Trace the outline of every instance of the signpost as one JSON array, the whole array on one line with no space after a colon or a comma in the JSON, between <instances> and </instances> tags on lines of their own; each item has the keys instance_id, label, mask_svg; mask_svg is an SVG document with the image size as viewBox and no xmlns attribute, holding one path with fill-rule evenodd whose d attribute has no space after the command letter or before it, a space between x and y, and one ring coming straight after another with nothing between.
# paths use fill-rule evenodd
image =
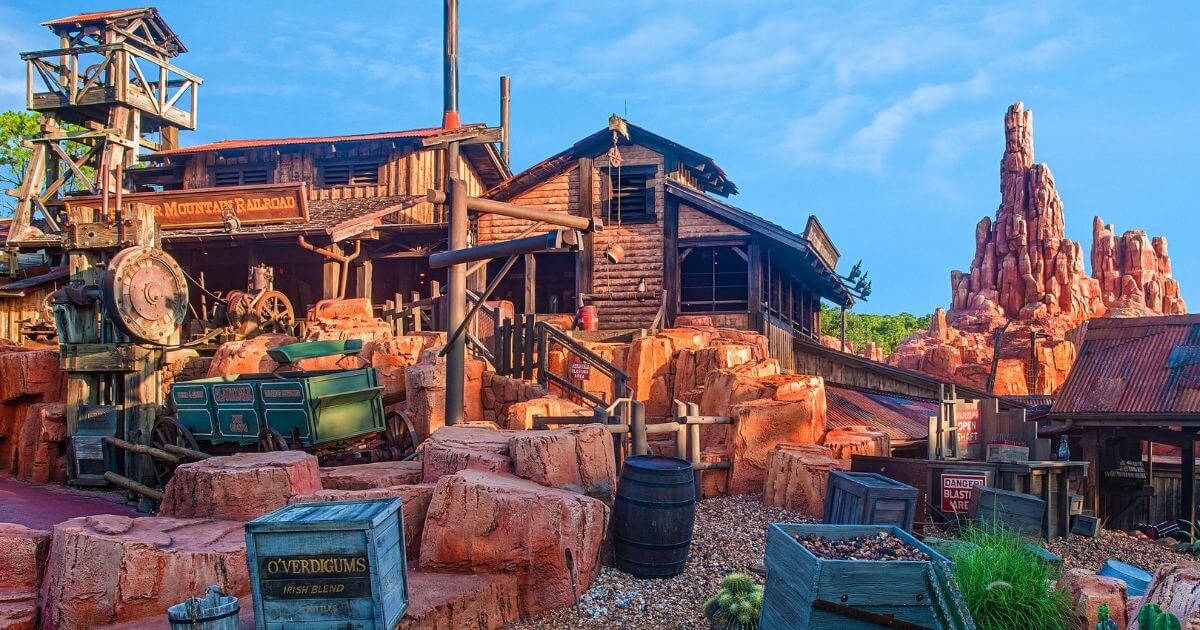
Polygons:
<instances>
[{"instance_id":1,"label":"signpost","mask_svg":"<svg viewBox=\"0 0 1200 630\"><path fill-rule=\"evenodd\" d=\"M305 186L302 182L260 185L123 194L123 203L127 206L138 203L152 208L157 226L165 230L187 228L222 227L232 217L241 225L300 222L308 221ZM71 197L64 202L69 214L74 209L100 210L103 204L102 198L97 196Z\"/></svg>"},{"instance_id":2,"label":"signpost","mask_svg":"<svg viewBox=\"0 0 1200 630\"><path fill-rule=\"evenodd\" d=\"M941 473L940 496L940 508L942 512L947 513L963 514L967 512L971 501L972 487L987 487L987 474L982 471L957 471Z\"/></svg>"}]
</instances>

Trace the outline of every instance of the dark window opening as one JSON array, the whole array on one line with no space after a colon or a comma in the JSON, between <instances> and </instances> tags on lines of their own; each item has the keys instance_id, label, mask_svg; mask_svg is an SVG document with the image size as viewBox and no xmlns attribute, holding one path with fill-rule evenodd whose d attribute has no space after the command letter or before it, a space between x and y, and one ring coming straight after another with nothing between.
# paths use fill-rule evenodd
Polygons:
<instances>
[{"instance_id":1,"label":"dark window opening","mask_svg":"<svg viewBox=\"0 0 1200 630\"><path fill-rule=\"evenodd\" d=\"M525 313L524 298L525 293L524 284L525 273L524 256L519 256L512 267L497 286L490 299L495 300L505 300L513 303L514 313ZM507 258L489 260L487 267L487 279L490 283L503 267Z\"/></svg>"},{"instance_id":2,"label":"dark window opening","mask_svg":"<svg viewBox=\"0 0 1200 630\"><path fill-rule=\"evenodd\" d=\"M655 209L655 176L658 168L654 166L631 166L609 169L610 184L612 193L609 205L608 222L651 222L656 220Z\"/></svg>"},{"instance_id":3,"label":"dark window opening","mask_svg":"<svg viewBox=\"0 0 1200 630\"><path fill-rule=\"evenodd\" d=\"M576 255L571 252L541 252L533 255L533 266L529 269L526 256L521 256L497 286L491 299L513 302L515 312L546 314L575 313L576 295ZM488 278L489 283L504 265L507 259L496 259L488 262ZM534 280L532 309L526 309L526 280L530 275Z\"/></svg>"},{"instance_id":4,"label":"dark window opening","mask_svg":"<svg viewBox=\"0 0 1200 630\"><path fill-rule=\"evenodd\" d=\"M714 247L683 247L680 251L680 312L731 312L748 310L748 264L744 253L741 249L731 246Z\"/></svg>"},{"instance_id":5,"label":"dark window opening","mask_svg":"<svg viewBox=\"0 0 1200 630\"><path fill-rule=\"evenodd\" d=\"M320 164L319 168L320 174L320 186L325 187L355 185L375 185L379 183L379 162L375 161L358 162L346 161L336 161Z\"/></svg>"},{"instance_id":6,"label":"dark window opening","mask_svg":"<svg viewBox=\"0 0 1200 630\"><path fill-rule=\"evenodd\" d=\"M214 170L214 184L219 187L251 185L271 183L272 168L265 166L259 166L251 167L237 166L235 167L220 167Z\"/></svg>"}]
</instances>

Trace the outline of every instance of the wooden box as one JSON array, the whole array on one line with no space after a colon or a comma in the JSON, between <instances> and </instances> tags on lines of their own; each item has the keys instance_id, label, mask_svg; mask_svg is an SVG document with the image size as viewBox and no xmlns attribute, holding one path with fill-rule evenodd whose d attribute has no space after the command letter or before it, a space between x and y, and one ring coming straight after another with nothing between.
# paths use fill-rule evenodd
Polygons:
<instances>
[{"instance_id":1,"label":"wooden box","mask_svg":"<svg viewBox=\"0 0 1200 630\"><path fill-rule=\"evenodd\" d=\"M1084 498L1083 495L1072 492L1069 495L1069 504L1068 515L1073 516L1078 515L1083 513L1083 502Z\"/></svg>"},{"instance_id":2,"label":"wooden box","mask_svg":"<svg viewBox=\"0 0 1200 630\"><path fill-rule=\"evenodd\" d=\"M986 461L991 462L1016 462L1029 460L1030 449L1026 446L1013 445L1009 444L988 444L986 452Z\"/></svg>"},{"instance_id":3,"label":"wooden box","mask_svg":"<svg viewBox=\"0 0 1200 630\"><path fill-rule=\"evenodd\" d=\"M1083 514L1079 514L1071 517L1071 533L1089 537L1097 537L1099 529L1099 518Z\"/></svg>"},{"instance_id":4,"label":"wooden box","mask_svg":"<svg viewBox=\"0 0 1200 630\"><path fill-rule=\"evenodd\" d=\"M256 626L259 630L323 628L388 630L396 625L408 606L407 574L400 498L300 504L283 507L246 524L247 556L254 599Z\"/></svg>"},{"instance_id":5,"label":"wooden box","mask_svg":"<svg viewBox=\"0 0 1200 630\"><path fill-rule=\"evenodd\" d=\"M876 473L832 471L829 474L824 507L823 523L830 524L892 525L911 532L915 515L918 492L916 488Z\"/></svg>"},{"instance_id":6,"label":"wooden box","mask_svg":"<svg viewBox=\"0 0 1200 630\"><path fill-rule=\"evenodd\" d=\"M974 627L952 576L952 567L948 560L898 527L863 525L809 525L776 523L769 525L765 559L767 576L759 630L810 629L877 629L883 616L929 628L961 628ZM833 539L875 534L888 532L930 555L931 561L887 561L829 560L818 558L791 536L813 534ZM877 620L863 619L863 613Z\"/></svg>"},{"instance_id":7,"label":"wooden box","mask_svg":"<svg viewBox=\"0 0 1200 630\"><path fill-rule=\"evenodd\" d=\"M1046 502L1036 496L995 488L977 487L972 489L970 516L974 521L988 524L996 523L1008 529L1013 530L1029 538L1041 538L1043 534L1043 524L1046 513Z\"/></svg>"}]
</instances>

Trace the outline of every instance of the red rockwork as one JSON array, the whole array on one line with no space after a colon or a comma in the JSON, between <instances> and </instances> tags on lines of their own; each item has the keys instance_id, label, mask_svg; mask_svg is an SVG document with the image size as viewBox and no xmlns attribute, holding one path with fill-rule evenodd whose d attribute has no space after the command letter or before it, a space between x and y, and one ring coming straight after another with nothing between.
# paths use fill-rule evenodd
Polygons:
<instances>
[{"instance_id":1,"label":"red rockwork","mask_svg":"<svg viewBox=\"0 0 1200 630\"><path fill-rule=\"evenodd\" d=\"M520 582L521 610L524 615L574 605L576 594L585 593L600 570L599 553L605 536L608 508L599 500L575 493L548 487L511 475L469 470L440 478L427 514L419 563L423 570L477 573L514 573ZM566 555L569 549L574 569L568 569Z\"/></svg>"},{"instance_id":2,"label":"red rockwork","mask_svg":"<svg viewBox=\"0 0 1200 630\"><path fill-rule=\"evenodd\" d=\"M65 450L67 435L65 404L60 402L32 404L29 408L19 437L18 478L35 484L56 483L67 483L67 466Z\"/></svg>"},{"instance_id":3,"label":"red rockwork","mask_svg":"<svg viewBox=\"0 0 1200 630\"><path fill-rule=\"evenodd\" d=\"M513 473L542 485L579 492L602 499L611 499L616 488L616 470L611 433L602 424L589 424L542 431L518 431L511 437L510 453L513 463Z\"/></svg>"},{"instance_id":4,"label":"red rockwork","mask_svg":"<svg viewBox=\"0 0 1200 630\"><path fill-rule=\"evenodd\" d=\"M105 515L71 519L55 526L41 596L41 625L48 628L79 629L161 615L165 609L203 591L206 586L216 584L227 594L242 596L250 591L244 540L243 523L208 519L195 520L157 517L132 518L121 516Z\"/></svg>"},{"instance_id":5,"label":"red rockwork","mask_svg":"<svg viewBox=\"0 0 1200 630\"><path fill-rule=\"evenodd\" d=\"M870 456L890 456L890 441L887 433L867 426L837 427L828 431L823 439L822 444L832 455L836 459L849 461L854 454Z\"/></svg>"},{"instance_id":6,"label":"red rockwork","mask_svg":"<svg viewBox=\"0 0 1200 630\"><path fill-rule=\"evenodd\" d=\"M1107 605L1110 611L1110 616L1117 625L1117 630L1126 630L1125 612L1128 598L1128 588L1125 582L1111 577L1101 576L1085 569L1075 568L1064 572L1058 581L1058 586L1068 593L1079 628L1096 628L1098 620L1098 610L1101 605Z\"/></svg>"},{"instance_id":7,"label":"red rockwork","mask_svg":"<svg viewBox=\"0 0 1200 630\"><path fill-rule=\"evenodd\" d=\"M240 453L229 456L215 457L178 466L167 486L159 510L161 515L185 518L211 518L248 521L287 504L289 498L295 495L312 493L322 489L317 457L298 451L282 451L262 453Z\"/></svg>"},{"instance_id":8,"label":"red rockwork","mask_svg":"<svg viewBox=\"0 0 1200 630\"><path fill-rule=\"evenodd\" d=\"M803 389L792 386L787 400L763 399L744 402L733 406L729 414L734 420L731 443L728 448L732 461L728 490L730 494L761 492L766 472L767 456L776 445L783 443L818 444L826 432L826 404L823 382L820 377L792 377L802 379L807 384Z\"/></svg>"},{"instance_id":9,"label":"red rockwork","mask_svg":"<svg viewBox=\"0 0 1200 630\"><path fill-rule=\"evenodd\" d=\"M415 483L410 484L352 490L344 489L327 489L308 494L298 495L288 498L288 504L352 500L363 500L393 498L399 498L403 501L401 508L404 525L404 539L407 557L415 559L418 555L427 512L435 487L433 483Z\"/></svg>"},{"instance_id":10,"label":"red rockwork","mask_svg":"<svg viewBox=\"0 0 1200 630\"><path fill-rule=\"evenodd\" d=\"M1179 620L1183 628L1188 629L1200 627L1200 564L1188 563L1186 564L1165 564L1158 567L1153 573L1152 580L1142 601L1143 604L1157 604L1163 611L1173 613Z\"/></svg>"},{"instance_id":11,"label":"red rockwork","mask_svg":"<svg viewBox=\"0 0 1200 630\"><path fill-rule=\"evenodd\" d=\"M207 377L227 376L239 374L269 373L279 365L267 356L267 351L274 348L299 342L299 340L291 335L272 333L261 335L245 340L227 342L218 347L208 369Z\"/></svg>"},{"instance_id":12,"label":"red rockwork","mask_svg":"<svg viewBox=\"0 0 1200 630\"><path fill-rule=\"evenodd\" d=\"M406 415L413 425L418 441L422 441L445 424L446 357L439 355L443 346L433 346L422 351L419 362L405 369L404 375L406 386ZM484 420L481 392L485 363L480 360L468 356L465 367L464 398L464 418L469 421Z\"/></svg>"},{"instance_id":13,"label":"red rockwork","mask_svg":"<svg viewBox=\"0 0 1200 630\"><path fill-rule=\"evenodd\" d=\"M780 444L770 451L767 460L767 469L763 492L764 505L782 507L793 512L816 519L823 518L824 501L829 472L837 468L837 463L826 447L808 444Z\"/></svg>"},{"instance_id":14,"label":"red rockwork","mask_svg":"<svg viewBox=\"0 0 1200 630\"><path fill-rule=\"evenodd\" d=\"M478 426L455 426L441 427L424 443L423 466L423 482L433 482L444 476L468 469L495 472L509 472L513 469L510 457L510 441L516 431L496 430Z\"/></svg>"},{"instance_id":15,"label":"red rockwork","mask_svg":"<svg viewBox=\"0 0 1200 630\"><path fill-rule=\"evenodd\" d=\"M7 436L7 439L0 439L0 472L14 474L18 473L19 460L25 457L37 457L32 453L21 453L22 435L30 406L39 403L60 402L65 398L65 380L59 368L59 353L54 350L33 350L16 346L0 345L0 436Z\"/></svg>"},{"instance_id":16,"label":"red rockwork","mask_svg":"<svg viewBox=\"0 0 1200 630\"><path fill-rule=\"evenodd\" d=\"M41 583L50 541L50 532L26 527L15 523L0 522L0 587L13 588L37 588Z\"/></svg>"},{"instance_id":17,"label":"red rockwork","mask_svg":"<svg viewBox=\"0 0 1200 630\"><path fill-rule=\"evenodd\" d=\"M484 575L452 574L410 570L408 577L409 604L405 614L394 630L497 630L520 618L518 581L515 576L502 574Z\"/></svg>"},{"instance_id":18,"label":"red rockwork","mask_svg":"<svg viewBox=\"0 0 1200 630\"><path fill-rule=\"evenodd\" d=\"M308 326L305 337L305 341L360 339L365 342L387 339L393 336L392 326L385 321L374 316L369 298L347 298L345 299L327 299L317 302L307 313Z\"/></svg>"},{"instance_id":19,"label":"red rockwork","mask_svg":"<svg viewBox=\"0 0 1200 630\"><path fill-rule=\"evenodd\" d=\"M385 487L420 483L422 478L422 463L418 461L389 461L372 463L320 468L319 472L321 485L323 489L356 490Z\"/></svg>"},{"instance_id":20,"label":"red rockwork","mask_svg":"<svg viewBox=\"0 0 1200 630\"><path fill-rule=\"evenodd\" d=\"M498 420L501 427L506 429L517 430L533 429L535 417L572 416L594 416L594 411L565 399L551 395L541 397L507 405L507 410Z\"/></svg>"}]
</instances>

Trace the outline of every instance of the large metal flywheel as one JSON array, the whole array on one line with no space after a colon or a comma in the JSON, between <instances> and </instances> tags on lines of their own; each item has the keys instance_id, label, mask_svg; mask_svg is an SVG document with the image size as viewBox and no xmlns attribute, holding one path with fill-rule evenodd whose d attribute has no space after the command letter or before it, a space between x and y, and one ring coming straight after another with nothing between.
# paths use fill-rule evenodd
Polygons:
<instances>
[{"instance_id":1,"label":"large metal flywheel","mask_svg":"<svg viewBox=\"0 0 1200 630\"><path fill-rule=\"evenodd\" d=\"M170 255L158 248L142 246L134 246L122 250L110 261L102 282L104 302L113 320L121 330L136 340L158 344L166 343L183 322L188 308L188 291L185 277L179 265Z\"/></svg>"}]
</instances>

